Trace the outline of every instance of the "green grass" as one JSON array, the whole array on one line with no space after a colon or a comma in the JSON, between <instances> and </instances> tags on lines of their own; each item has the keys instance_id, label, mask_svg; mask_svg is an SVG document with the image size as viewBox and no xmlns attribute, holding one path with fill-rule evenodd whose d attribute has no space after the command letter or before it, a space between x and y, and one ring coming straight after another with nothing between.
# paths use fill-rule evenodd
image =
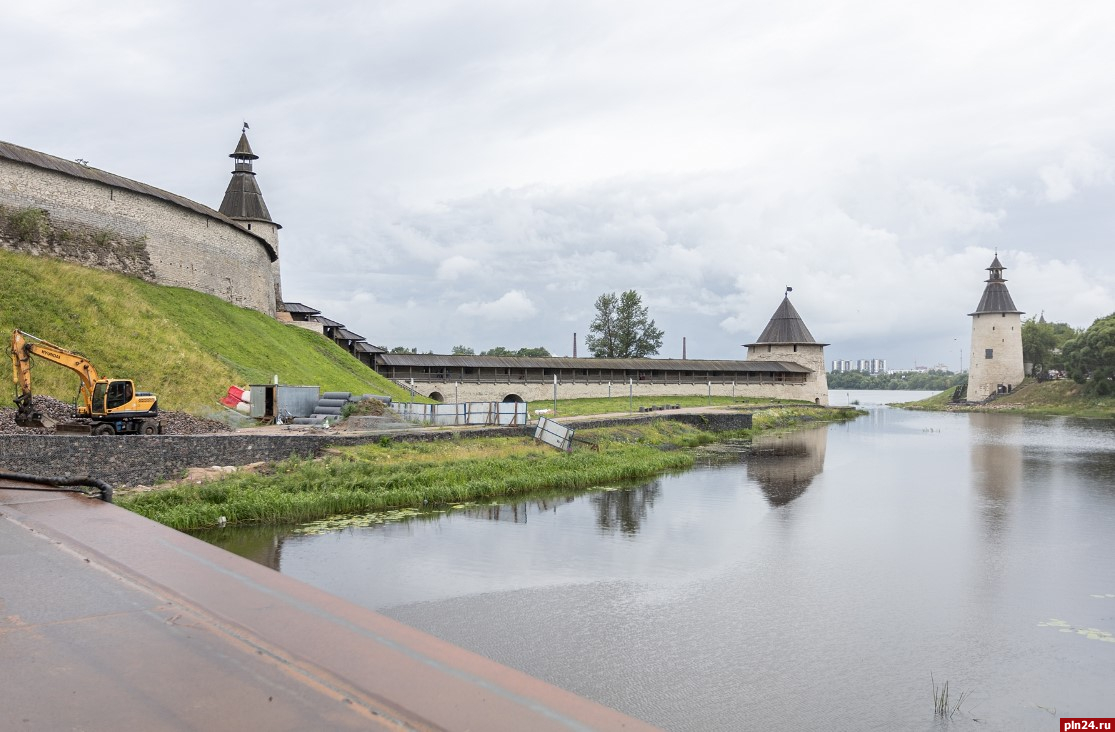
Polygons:
<instances>
[{"instance_id":1,"label":"green grass","mask_svg":"<svg viewBox=\"0 0 1115 732\"><path fill-rule=\"evenodd\" d=\"M383 441L356 447L336 448L319 460L294 459L270 466L262 473L236 473L202 485L180 485L160 490L117 494L117 504L182 531L215 527L222 515L230 525L260 525L301 523L346 514L440 506L558 490L573 491L626 482L693 466L692 452L681 449L763 430L780 429L820 419L848 419L854 412L807 407L766 410L757 416L754 430L728 434L707 432L672 420L578 431L577 435L598 445L596 451L579 442L570 455L523 437L455 439L432 442Z\"/></svg>"},{"instance_id":2,"label":"green grass","mask_svg":"<svg viewBox=\"0 0 1115 732\"><path fill-rule=\"evenodd\" d=\"M558 399L556 412L545 416L569 417L617 413L637 412L640 407L675 405L683 407L716 406L764 406L777 403L798 404L810 404L805 402L745 397L714 396L710 398L706 396L635 396L629 401L627 394L620 396L616 395L622 388L618 385L613 385L613 397L569 399ZM539 400L530 403L531 410L546 409L554 410L554 400Z\"/></svg>"},{"instance_id":3,"label":"green grass","mask_svg":"<svg viewBox=\"0 0 1115 732\"><path fill-rule=\"evenodd\" d=\"M694 457L683 451L664 451L645 443L602 441L598 451L583 449L568 455L524 438L496 438L424 444L393 442L346 449L322 460L292 460L277 464L269 474L238 474L212 483L119 496L117 504L177 529L186 530L216 526L221 515L231 524L290 524L344 514L457 503L519 495L544 490L574 490L650 477L664 471L690 468Z\"/></svg>"},{"instance_id":4,"label":"green grass","mask_svg":"<svg viewBox=\"0 0 1115 732\"><path fill-rule=\"evenodd\" d=\"M221 409L216 403L230 385L270 383L275 375L285 384L321 386L323 390L384 394L400 400L410 399L408 391L381 377L331 341L308 330L281 323L265 315L192 290L157 286L132 278L44 258L0 251L0 332L5 341L15 327L87 356L104 376L133 379L140 389L157 393L161 407L207 415ZM76 375L66 369L38 360L34 368L34 392L71 402L79 386Z\"/></svg>"},{"instance_id":5,"label":"green grass","mask_svg":"<svg viewBox=\"0 0 1115 732\"><path fill-rule=\"evenodd\" d=\"M1099 397L1085 394L1083 386L1070 380L1062 380L1039 382L1028 378L1009 395L1005 395L987 404L968 407L951 404L952 388L927 399L901 406L910 409L926 411L987 411L1056 416L1074 416L1092 418L1115 418L1115 397Z\"/></svg>"}]
</instances>

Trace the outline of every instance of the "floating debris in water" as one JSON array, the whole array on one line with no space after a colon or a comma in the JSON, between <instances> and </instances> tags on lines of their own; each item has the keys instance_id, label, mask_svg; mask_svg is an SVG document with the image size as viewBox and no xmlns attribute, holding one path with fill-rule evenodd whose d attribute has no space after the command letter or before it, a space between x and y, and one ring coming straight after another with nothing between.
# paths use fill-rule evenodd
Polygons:
<instances>
[{"instance_id":1,"label":"floating debris in water","mask_svg":"<svg viewBox=\"0 0 1115 732\"><path fill-rule=\"evenodd\" d=\"M366 528L389 523L400 522L421 516L432 516L470 508L479 505L474 503L458 503L444 508L432 509L403 508L357 515L341 515L306 523L294 529L291 533L298 535L320 535L353 528Z\"/></svg>"},{"instance_id":2,"label":"floating debris in water","mask_svg":"<svg viewBox=\"0 0 1115 732\"><path fill-rule=\"evenodd\" d=\"M1108 632L1100 629L1092 628L1082 628L1071 625L1065 621L1057 619L1050 619L1050 620L1038 623L1038 627L1050 627L1055 628L1064 633L1073 633L1087 637L1089 639L1115 643L1115 636Z\"/></svg>"}]
</instances>

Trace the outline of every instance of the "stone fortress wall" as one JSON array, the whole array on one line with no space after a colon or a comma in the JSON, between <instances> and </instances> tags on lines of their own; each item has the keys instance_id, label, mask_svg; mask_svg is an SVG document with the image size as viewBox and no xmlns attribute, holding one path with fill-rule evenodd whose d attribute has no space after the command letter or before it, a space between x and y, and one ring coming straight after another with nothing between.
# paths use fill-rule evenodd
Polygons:
<instances>
[{"instance_id":1,"label":"stone fortress wall","mask_svg":"<svg viewBox=\"0 0 1115 732\"><path fill-rule=\"evenodd\" d=\"M278 257L272 243L215 210L144 184L0 141L0 203L7 215L26 209L42 209L48 213L52 234L28 239L13 235L10 226L0 232L0 248L54 257L138 277L160 285L184 287L216 296L229 302L274 316L277 307L271 264Z\"/></svg>"},{"instance_id":2,"label":"stone fortress wall","mask_svg":"<svg viewBox=\"0 0 1115 732\"><path fill-rule=\"evenodd\" d=\"M667 384L635 381L630 385L625 381L608 382L595 380L575 383L560 380L557 386L558 399L621 397L661 397L665 405L671 396L695 396L744 397L807 401L828 405L827 387L824 392L818 390L815 380L805 383L755 383ZM444 402L462 401L515 401L514 397L542 408L554 398L554 385L550 383L539 384L476 382L415 381L413 389L416 394ZM400 380L395 383L410 390L410 383Z\"/></svg>"}]
</instances>

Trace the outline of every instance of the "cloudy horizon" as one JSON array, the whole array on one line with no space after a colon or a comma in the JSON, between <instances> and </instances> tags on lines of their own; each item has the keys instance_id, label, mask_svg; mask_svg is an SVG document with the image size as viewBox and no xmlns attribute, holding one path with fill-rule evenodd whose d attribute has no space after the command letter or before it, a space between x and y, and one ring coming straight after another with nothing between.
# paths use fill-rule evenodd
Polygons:
<instances>
[{"instance_id":1,"label":"cloudy horizon","mask_svg":"<svg viewBox=\"0 0 1115 732\"><path fill-rule=\"evenodd\" d=\"M943 1L922 7L879 2L711 2L687 7L665 2L337 2L314 8L300 3L122 2L107 6L47 0L0 10L0 56L11 73L1 92L0 139L158 186L215 208L221 201L242 122L249 122L259 184L278 224L285 299L311 305L377 345L447 352L456 344L475 348L544 346L556 355L570 355L575 332L580 356L598 294L635 288L665 335L661 356L699 358L740 358L777 308L785 288L829 360L883 358L891 368L967 365L970 319L997 251L1016 304L1027 314L1082 327L1115 311L1111 233L1115 225L1115 101L1110 47L1115 5Z\"/></svg>"}]
</instances>

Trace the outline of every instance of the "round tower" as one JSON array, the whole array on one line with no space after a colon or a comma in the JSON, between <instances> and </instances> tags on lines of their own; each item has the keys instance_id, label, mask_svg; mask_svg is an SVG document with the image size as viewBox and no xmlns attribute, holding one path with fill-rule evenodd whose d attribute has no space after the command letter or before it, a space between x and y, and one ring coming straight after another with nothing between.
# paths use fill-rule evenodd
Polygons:
<instances>
[{"instance_id":1,"label":"round tower","mask_svg":"<svg viewBox=\"0 0 1115 732\"><path fill-rule=\"evenodd\" d=\"M969 314L972 318L972 331L967 398L970 402L982 401L997 393L1008 392L1019 385L1024 377L1023 354L1021 331L1021 311L1017 309L1006 286L1002 273L1005 268L1000 262L996 253L993 261L987 269L990 274L981 299L975 311Z\"/></svg>"},{"instance_id":2,"label":"round tower","mask_svg":"<svg viewBox=\"0 0 1115 732\"><path fill-rule=\"evenodd\" d=\"M252 161L259 158L253 152L246 136L246 122L238 144L229 156L235 160L234 170L219 209L221 213L240 223L247 229L264 238L274 249L277 258L272 262L270 276L273 282L276 310L283 310L280 277L278 231L282 227L271 219L253 170Z\"/></svg>"},{"instance_id":3,"label":"round tower","mask_svg":"<svg viewBox=\"0 0 1115 732\"><path fill-rule=\"evenodd\" d=\"M805 389L801 397L822 405L828 405L828 391L824 352L826 344L816 342L787 296L791 288L787 288L785 297L756 342L747 344L747 360L788 362L800 365L810 370L806 376Z\"/></svg>"}]
</instances>

